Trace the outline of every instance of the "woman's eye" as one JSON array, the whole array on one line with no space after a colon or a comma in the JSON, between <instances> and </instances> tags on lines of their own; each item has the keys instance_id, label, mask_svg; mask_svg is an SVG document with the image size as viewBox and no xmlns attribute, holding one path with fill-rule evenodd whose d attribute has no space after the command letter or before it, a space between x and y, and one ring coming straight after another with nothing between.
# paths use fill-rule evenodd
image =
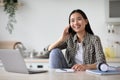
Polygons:
<instances>
[{"instance_id":1,"label":"woman's eye","mask_svg":"<svg viewBox=\"0 0 120 80\"><path fill-rule=\"evenodd\" d=\"M80 18L78 18L78 20L83 20Z\"/></svg>"},{"instance_id":2,"label":"woman's eye","mask_svg":"<svg viewBox=\"0 0 120 80\"><path fill-rule=\"evenodd\" d=\"M74 20L71 20L71 22L74 22Z\"/></svg>"},{"instance_id":3,"label":"woman's eye","mask_svg":"<svg viewBox=\"0 0 120 80\"><path fill-rule=\"evenodd\" d=\"M73 22L82 20L82 18L78 18L74 19L71 19L70 22Z\"/></svg>"}]
</instances>

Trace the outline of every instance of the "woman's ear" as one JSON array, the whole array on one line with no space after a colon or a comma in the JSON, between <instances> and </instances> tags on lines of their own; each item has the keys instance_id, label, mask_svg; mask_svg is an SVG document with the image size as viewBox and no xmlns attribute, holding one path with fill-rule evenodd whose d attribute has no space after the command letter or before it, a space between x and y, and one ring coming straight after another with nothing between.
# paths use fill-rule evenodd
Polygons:
<instances>
[{"instance_id":1,"label":"woman's ear","mask_svg":"<svg viewBox=\"0 0 120 80\"><path fill-rule=\"evenodd\" d=\"M88 19L85 20L87 26L88 23Z\"/></svg>"}]
</instances>

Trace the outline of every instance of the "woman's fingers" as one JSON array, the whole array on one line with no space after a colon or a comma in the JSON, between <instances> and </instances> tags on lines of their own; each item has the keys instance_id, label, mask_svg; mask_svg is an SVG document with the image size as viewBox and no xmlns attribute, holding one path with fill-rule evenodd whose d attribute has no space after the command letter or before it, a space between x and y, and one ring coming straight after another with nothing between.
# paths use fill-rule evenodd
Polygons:
<instances>
[{"instance_id":1,"label":"woman's fingers","mask_svg":"<svg viewBox=\"0 0 120 80\"><path fill-rule=\"evenodd\" d=\"M76 71L85 71L86 70L86 66L84 65L76 64L71 68L74 69Z\"/></svg>"}]
</instances>

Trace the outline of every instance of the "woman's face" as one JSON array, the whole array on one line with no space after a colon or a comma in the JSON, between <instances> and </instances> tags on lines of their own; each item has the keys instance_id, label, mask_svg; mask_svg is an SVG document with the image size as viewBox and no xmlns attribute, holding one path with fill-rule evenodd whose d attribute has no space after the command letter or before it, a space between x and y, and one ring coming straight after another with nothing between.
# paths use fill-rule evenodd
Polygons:
<instances>
[{"instance_id":1,"label":"woman's face","mask_svg":"<svg viewBox=\"0 0 120 80\"><path fill-rule=\"evenodd\" d=\"M74 12L76 13L73 13L70 17L70 25L73 30L77 33L79 33L83 31L85 31L85 26L86 26L88 22L86 18L85 20L80 13Z\"/></svg>"}]
</instances>

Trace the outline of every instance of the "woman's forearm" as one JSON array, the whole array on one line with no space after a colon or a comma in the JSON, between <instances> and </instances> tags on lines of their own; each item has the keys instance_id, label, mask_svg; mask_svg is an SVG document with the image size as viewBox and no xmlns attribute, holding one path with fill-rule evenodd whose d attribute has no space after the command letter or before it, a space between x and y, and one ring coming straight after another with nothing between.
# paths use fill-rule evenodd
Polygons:
<instances>
[{"instance_id":1,"label":"woman's forearm","mask_svg":"<svg viewBox=\"0 0 120 80\"><path fill-rule=\"evenodd\" d=\"M49 52L51 50L60 44L68 39L70 35L68 32L69 26L67 26L64 30L61 37L55 42L48 47Z\"/></svg>"},{"instance_id":2,"label":"woman's forearm","mask_svg":"<svg viewBox=\"0 0 120 80\"><path fill-rule=\"evenodd\" d=\"M59 39L57 41L52 44L48 47L48 51L52 50L53 49L61 43L63 42L61 41L63 40Z\"/></svg>"},{"instance_id":3,"label":"woman's forearm","mask_svg":"<svg viewBox=\"0 0 120 80\"><path fill-rule=\"evenodd\" d=\"M96 68L96 63L92 64L86 64L86 69L96 69L97 67Z\"/></svg>"}]
</instances>

